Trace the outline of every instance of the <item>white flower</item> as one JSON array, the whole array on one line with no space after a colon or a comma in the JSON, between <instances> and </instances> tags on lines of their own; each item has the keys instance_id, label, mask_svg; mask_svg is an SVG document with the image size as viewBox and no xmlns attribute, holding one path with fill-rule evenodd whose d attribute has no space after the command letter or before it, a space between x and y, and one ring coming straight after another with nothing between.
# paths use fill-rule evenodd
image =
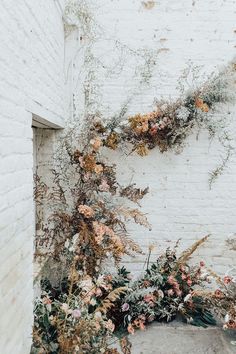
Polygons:
<instances>
[{"instance_id":1,"label":"white flower","mask_svg":"<svg viewBox=\"0 0 236 354\"><path fill-rule=\"evenodd\" d=\"M192 296L193 295L189 294L185 296L184 301L185 302L189 302L187 301L191 300Z\"/></svg>"},{"instance_id":2,"label":"white flower","mask_svg":"<svg viewBox=\"0 0 236 354\"><path fill-rule=\"evenodd\" d=\"M65 313L69 313L70 312L69 305L67 303L63 303L61 307L61 310L65 312Z\"/></svg>"},{"instance_id":3,"label":"white flower","mask_svg":"<svg viewBox=\"0 0 236 354\"><path fill-rule=\"evenodd\" d=\"M94 315L94 318L98 320L102 319L102 313L100 311L96 311Z\"/></svg>"},{"instance_id":4,"label":"white flower","mask_svg":"<svg viewBox=\"0 0 236 354\"><path fill-rule=\"evenodd\" d=\"M226 323L229 322L230 318L229 314L227 313L225 316L224 320Z\"/></svg>"},{"instance_id":5,"label":"white flower","mask_svg":"<svg viewBox=\"0 0 236 354\"><path fill-rule=\"evenodd\" d=\"M69 249L70 243L68 239L67 239L64 245L65 247L65 248Z\"/></svg>"},{"instance_id":6,"label":"white flower","mask_svg":"<svg viewBox=\"0 0 236 354\"><path fill-rule=\"evenodd\" d=\"M205 271L203 271L200 276L201 281L202 280L204 280L208 277L208 273Z\"/></svg>"},{"instance_id":7,"label":"white flower","mask_svg":"<svg viewBox=\"0 0 236 354\"><path fill-rule=\"evenodd\" d=\"M163 105L162 104L160 108L163 112L164 111L168 108L168 105L165 103Z\"/></svg>"},{"instance_id":8,"label":"white flower","mask_svg":"<svg viewBox=\"0 0 236 354\"><path fill-rule=\"evenodd\" d=\"M93 283L91 278L87 278L87 279L82 280L80 284L80 287L83 289L81 290L87 291L91 290L93 287Z\"/></svg>"},{"instance_id":9,"label":"white flower","mask_svg":"<svg viewBox=\"0 0 236 354\"><path fill-rule=\"evenodd\" d=\"M104 279L104 276L102 275L100 275L97 280L96 283L98 287L102 287L106 285L106 283Z\"/></svg>"},{"instance_id":10,"label":"white flower","mask_svg":"<svg viewBox=\"0 0 236 354\"><path fill-rule=\"evenodd\" d=\"M95 306L97 302L96 301L93 297L90 301L90 304L93 306Z\"/></svg>"},{"instance_id":11,"label":"white flower","mask_svg":"<svg viewBox=\"0 0 236 354\"><path fill-rule=\"evenodd\" d=\"M183 121L186 122L188 118L190 113L188 109L185 107L181 107L176 111L177 117L178 119Z\"/></svg>"}]
</instances>

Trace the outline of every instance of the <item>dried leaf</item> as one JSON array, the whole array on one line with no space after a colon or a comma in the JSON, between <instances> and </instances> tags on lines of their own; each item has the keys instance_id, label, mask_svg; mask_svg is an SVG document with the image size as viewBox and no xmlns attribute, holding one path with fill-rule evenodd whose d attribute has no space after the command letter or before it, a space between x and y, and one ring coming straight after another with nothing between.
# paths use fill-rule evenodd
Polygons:
<instances>
[{"instance_id":1,"label":"dried leaf","mask_svg":"<svg viewBox=\"0 0 236 354\"><path fill-rule=\"evenodd\" d=\"M109 293L107 297L103 300L102 304L96 309L96 312L100 312L104 314L105 314L114 306L114 302L123 294L126 293L127 289L127 287L120 287L113 290L113 291Z\"/></svg>"},{"instance_id":2,"label":"dried leaf","mask_svg":"<svg viewBox=\"0 0 236 354\"><path fill-rule=\"evenodd\" d=\"M119 137L117 133L113 132L107 137L107 138L105 142L105 146L109 147L110 149L115 150L117 148L119 141Z\"/></svg>"},{"instance_id":3,"label":"dried leaf","mask_svg":"<svg viewBox=\"0 0 236 354\"><path fill-rule=\"evenodd\" d=\"M155 1L149 0L151 1L142 1L142 5L143 5L145 9L149 10L153 8L154 8L155 4Z\"/></svg>"},{"instance_id":4,"label":"dried leaf","mask_svg":"<svg viewBox=\"0 0 236 354\"><path fill-rule=\"evenodd\" d=\"M126 187L121 189L120 194L121 197L125 197L132 201L136 203L140 200L148 193L149 189L148 187L144 189L143 190L139 188L134 188L135 184L132 184Z\"/></svg>"},{"instance_id":5,"label":"dried leaf","mask_svg":"<svg viewBox=\"0 0 236 354\"><path fill-rule=\"evenodd\" d=\"M181 264L184 265L188 261L191 256L197 249L199 247L205 242L206 242L210 235L206 235L206 236L197 241L190 247L182 253L177 262L178 266Z\"/></svg>"},{"instance_id":6,"label":"dried leaf","mask_svg":"<svg viewBox=\"0 0 236 354\"><path fill-rule=\"evenodd\" d=\"M147 156L148 154L148 149L145 144L146 143L142 143L138 144L135 148L135 150L140 156L144 157L142 156Z\"/></svg>"}]
</instances>

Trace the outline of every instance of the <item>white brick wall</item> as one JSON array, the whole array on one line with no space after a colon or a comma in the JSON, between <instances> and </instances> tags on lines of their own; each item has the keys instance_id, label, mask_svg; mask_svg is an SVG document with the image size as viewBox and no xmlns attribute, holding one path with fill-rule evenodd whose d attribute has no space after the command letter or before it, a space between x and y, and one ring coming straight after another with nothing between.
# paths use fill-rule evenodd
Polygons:
<instances>
[{"instance_id":1,"label":"white brick wall","mask_svg":"<svg viewBox=\"0 0 236 354\"><path fill-rule=\"evenodd\" d=\"M153 9L147 10L140 0L91 0L96 19L103 29L97 28L94 33L99 37L91 49L97 59L96 63L86 58L86 33L79 32L69 37L66 53L64 53L64 35L60 12L65 1L43 0L2 0L0 7L0 70L1 82L0 91L1 113L0 138L0 299L0 352L6 354L25 354L29 352L32 320L32 261L34 228L33 187L32 171L33 159L32 131L31 127L32 113L58 126L63 126L63 120L69 113L65 109L67 102L64 84L66 78L73 86L68 91L75 94L75 115L84 111L84 88L89 88L91 100L88 109L92 111L98 108L108 117L117 112L127 99L133 96L129 106L129 113L145 112L152 109L154 98L179 96L176 88L179 77L190 61L195 65L201 65L198 82L206 79L206 73L217 70L235 55L236 36L235 18L236 0L206 0L155 1ZM118 162L118 173L120 182L137 182L137 186L150 187L150 193L142 202L144 212L148 212L153 228L151 232L138 228L133 230L134 237L146 251L148 244L157 243L157 252L182 236L183 247L207 233L212 233L212 241L199 251L199 257L204 257L214 269L222 271L235 263L235 254L225 248L225 240L229 234L236 231L236 166L235 155L231 158L229 166L217 181L212 190L208 189L208 174L220 160L221 147L215 140L210 144L206 133L202 131L197 141L194 135L188 138L183 154L177 155L170 152L163 154L154 149L148 157L126 156L119 152L110 153L111 158ZM141 79L140 70L147 79L148 71L142 66L147 55L155 62L149 84L138 84ZM228 105L221 110L232 122L232 136L235 137L235 109ZM143 259L139 256L128 265L135 271L139 269ZM66 63L64 67L64 54Z\"/></svg>"},{"instance_id":2,"label":"white brick wall","mask_svg":"<svg viewBox=\"0 0 236 354\"><path fill-rule=\"evenodd\" d=\"M154 98L171 98L178 97L179 93L177 89L178 80L190 63L200 67L197 82L204 82L212 71L217 72L225 64L232 60L236 53L236 27L235 23L236 9L236 1L210 0L188 0L172 1L160 0L154 1L154 7L149 10L142 5L145 1L136 0L130 1L124 0L100 1L92 2L96 20L103 30L97 29L98 40L90 50L98 60L93 64L89 61L84 63L85 67L81 74L82 62L77 60L78 79L90 68L90 78L95 77L90 89L92 108L99 108L105 116L109 117L118 112L125 101L135 93L129 105L129 114L148 112L153 109ZM199 258L203 257L217 271L223 272L232 265L236 265L235 252L228 250L225 244L228 235L236 231L236 164L235 151L230 161L229 165L210 190L208 186L209 173L220 163L223 152L222 148L216 140L210 143L207 132L201 132L197 140L195 134L187 139L184 151L178 155L172 152L161 154L156 148L145 159L134 155L126 157L122 152L109 153L110 158L118 162L119 181L126 184L132 181L143 187L149 186L151 192L142 201L143 211L147 213L153 228L151 232L139 228L132 228L134 238L142 245L145 251L150 243L156 243L156 254L181 237L181 247L186 247L202 236L212 233L211 239L199 252ZM147 51L155 61L150 84L139 85L140 69L144 72L142 54ZM235 136L236 124L234 107L228 104L224 107L219 107L219 113L213 116L213 120L220 114L231 123L232 145L236 146ZM77 106L77 114L81 113L84 101L82 80L74 80ZM135 271L141 270L144 258L139 256L134 260L128 260L129 266ZM190 80L189 88L197 83ZM82 39L81 44L86 47L86 41Z\"/></svg>"},{"instance_id":3,"label":"white brick wall","mask_svg":"<svg viewBox=\"0 0 236 354\"><path fill-rule=\"evenodd\" d=\"M0 311L1 315L0 326L0 352L6 354L29 354L31 344L33 288L32 267L34 226L33 183L33 173L32 114L36 114L54 124L62 126L65 115L64 64L64 32L60 9L55 0L2 0L0 7L0 101L0 200Z\"/></svg>"}]
</instances>

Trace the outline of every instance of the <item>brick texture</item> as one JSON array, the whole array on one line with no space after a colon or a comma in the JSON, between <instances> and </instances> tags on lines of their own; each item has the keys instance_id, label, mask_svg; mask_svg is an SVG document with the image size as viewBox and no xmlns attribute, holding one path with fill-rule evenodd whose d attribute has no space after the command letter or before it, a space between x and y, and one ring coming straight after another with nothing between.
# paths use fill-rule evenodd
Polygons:
<instances>
[{"instance_id":1,"label":"brick texture","mask_svg":"<svg viewBox=\"0 0 236 354\"><path fill-rule=\"evenodd\" d=\"M60 9L53 0L46 1L16 0L3 0L1 4L0 19L0 78L1 82L0 95L1 108L0 145L0 257L0 310L1 314L0 327L0 352L6 354L25 354L30 352L32 326L33 288L33 238L35 230L34 219L33 186L33 171L32 114L36 114L53 123L62 126L65 115L64 66L64 32Z\"/></svg>"}]
</instances>

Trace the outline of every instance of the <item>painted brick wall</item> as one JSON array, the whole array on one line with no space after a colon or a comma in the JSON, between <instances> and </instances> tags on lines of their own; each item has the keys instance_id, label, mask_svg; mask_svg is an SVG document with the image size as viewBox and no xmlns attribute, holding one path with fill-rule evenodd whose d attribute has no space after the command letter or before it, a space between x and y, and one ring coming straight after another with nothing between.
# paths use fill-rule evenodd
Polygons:
<instances>
[{"instance_id":1,"label":"painted brick wall","mask_svg":"<svg viewBox=\"0 0 236 354\"><path fill-rule=\"evenodd\" d=\"M87 108L92 110L97 107L105 116L110 117L120 111L123 104L129 100L127 115L137 113L144 113L153 109L154 98L176 98L179 94L177 88L179 78L189 66L195 67L196 79L188 78L190 88L198 83L204 82L212 72L216 72L233 59L236 53L236 28L235 24L236 8L236 1L227 1L219 0L213 1L197 0L165 1L114 0L92 2L97 24L97 41L90 49L96 58L94 65L88 60L83 64L90 63L84 70L90 70L90 78L96 78L90 88L91 104ZM236 231L236 161L234 153L230 159L229 165L210 190L208 184L209 174L220 162L224 151L216 139L210 142L207 132L201 131L197 139L196 132L187 139L185 148L181 154L170 152L162 154L155 149L145 159L134 155L128 156L121 152L109 153L110 158L118 164L119 181L124 183L135 182L142 187L150 186L150 193L142 201L143 211L147 213L152 226L152 231L131 227L131 233L147 252L148 245L154 243L156 247L155 254L173 243L182 237L181 247L187 247L197 239L209 233L213 234L210 240L197 254L198 259L204 258L216 271L225 272L229 267L236 266L235 251L228 249L225 242L228 236ZM235 107L228 104L224 107L219 107L219 112L212 117L213 120L221 116L229 122L233 146L235 147ZM83 91L86 85L76 83L74 90L76 94L77 114L81 114L84 100ZM141 269L145 257L140 256L133 260L127 260L128 266L134 271ZM76 68L81 78L81 62ZM82 47L87 45L86 38L80 42ZM151 60L146 60L147 66L143 66L145 56ZM153 69L150 76L148 65ZM187 88L188 82L181 80Z\"/></svg>"},{"instance_id":2,"label":"painted brick wall","mask_svg":"<svg viewBox=\"0 0 236 354\"><path fill-rule=\"evenodd\" d=\"M33 172L32 113L52 123L62 127L65 114L64 61L64 31L60 6L53 0L21 0L17 1L9 0L2 0L0 7L0 103L1 108L0 115L0 237L0 310L1 315L0 324L0 352L6 354L26 354L30 352L32 324L33 288L32 263L33 259L34 215L33 192Z\"/></svg>"},{"instance_id":3,"label":"painted brick wall","mask_svg":"<svg viewBox=\"0 0 236 354\"><path fill-rule=\"evenodd\" d=\"M128 114L152 110L154 98L178 97L177 85L179 77L191 62L195 65L200 65L198 82L203 81L210 72L218 70L235 56L236 34L235 20L236 0L182 0L178 1L102 0L91 1L93 11L100 26L93 32L97 36L90 53L86 36L80 28L78 33L69 37L67 41L66 64L64 68L64 35L59 2L63 8L63 1L43 0L2 0L0 15L0 67L1 85L0 89L1 111L0 140L0 257L1 261L0 278L1 315L0 326L0 352L25 354L29 352L32 317L32 265L34 221L32 165L33 167L33 151L31 121L32 113L62 127L67 114L64 82L68 77L72 85L70 94L74 93L75 117L84 112L85 93L90 95L90 105L85 108L92 111L98 108L108 117L118 112L121 106L129 99ZM210 191L208 187L208 172L220 162L221 147L215 140L210 144L206 131L201 133L196 141L196 134L188 138L184 151L178 155L172 153L160 154L156 149L144 159L134 156L126 156L120 152L110 154L111 158L118 162L118 171L120 182L136 182L140 186L149 186L150 194L142 201L143 211L148 213L153 227L151 232L139 228L131 230L134 237L143 247L144 252L150 243L157 244L156 253L182 236L182 245L186 246L206 233L212 233L212 240L199 251L199 258L204 256L215 269L223 272L230 266L235 265L235 253L227 249L225 241L229 234L236 231L236 174L235 154L231 159L228 167ZM232 136L235 137L235 108L228 105L218 112L228 118L231 124ZM126 261L134 272L139 270L144 258Z\"/></svg>"}]
</instances>

